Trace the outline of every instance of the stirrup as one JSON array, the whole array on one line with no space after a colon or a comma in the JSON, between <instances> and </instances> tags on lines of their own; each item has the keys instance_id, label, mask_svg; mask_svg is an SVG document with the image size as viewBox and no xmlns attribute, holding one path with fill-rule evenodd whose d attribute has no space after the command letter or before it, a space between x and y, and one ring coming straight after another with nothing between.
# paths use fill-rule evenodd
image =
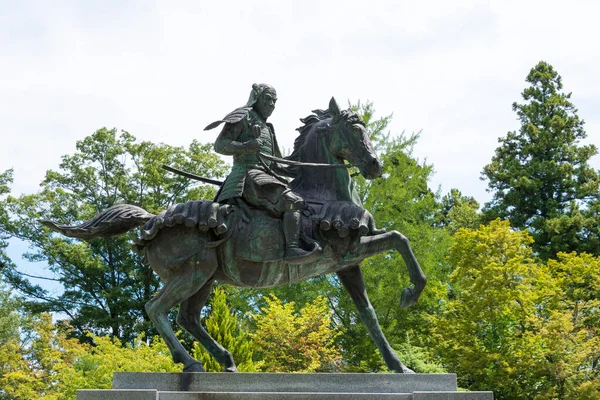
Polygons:
<instances>
[{"instance_id":1,"label":"stirrup","mask_svg":"<svg viewBox=\"0 0 600 400\"><path fill-rule=\"evenodd\" d=\"M302 249L298 246L288 246L283 260L290 264L304 264L316 261L319 259L322 253L322 249L320 245L315 242L313 249L309 251Z\"/></svg>"}]
</instances>

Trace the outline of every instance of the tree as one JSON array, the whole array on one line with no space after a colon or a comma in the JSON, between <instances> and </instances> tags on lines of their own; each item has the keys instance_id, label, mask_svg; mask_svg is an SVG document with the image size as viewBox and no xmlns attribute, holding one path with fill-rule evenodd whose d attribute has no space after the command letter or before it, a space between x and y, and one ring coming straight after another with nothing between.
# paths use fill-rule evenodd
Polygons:
<instances>
[{"instance_id":1,"label":"tree","mask_svg":"<svg viewBox=\"0 0 600 400\"><path fill-rule=\"evenodd\" d=\"M239 372L259 372L262 362L253 362L253 355L255 348L255 344L246 331L241 328L242 323L235 315L231 313L227 305L225 292L222 288L218 287L213 290L212 300L210 304L210 313L204 321L208 333L212 337L221 345L231 353ZM200 343L194 341L194 346L193 357L200 361L207 372L221 372L223 368L206 350Z\"/></svg>"},{"instance_id":2,"label":"tree","mask_svg":"<svg viewBox=\"0 0 600 400\"><path fill-rule=\"evenodd\" d=\"M78 340L70 337L72 328L67 324L61 323L53 324L51 315L43 314L20 321L21 336L11 339L0 346L0 399L23 400L42 398L61 400L75 400L77 389L107 389L111 387L114 372L120 371L139 372L181 372L181 366L174 363L166 345L160 338L155 338L149 346L140 335L131 343L123 346L119 340L108 336L89 335L89 343L82 343Z\"/></svg>"},{"instance_id":3,"label":"tree","mask_svg":"<svg viewBox=\"0 0 600 400\"><path fill-rule=\"evenodd\" d=\"M600 259L592 256L560 253L559 260L550 260L548 264L541 263L534 255L531 245L533 240L527 231L514 231L507 222L498 219L475 230L461 229L455 234L454 243L450 250L449 261L456 267L450 276L450 290L443 300L443 311L429 317L431 341L443 365L449 370L457 373L460 386L473 390L493 390L497 399L585 399L598 398L600 383L598 376L598 349L599 351L597 302Z\"/></svg>"},{"instance_id":4,"label":"tree","mask_svg":"<svg viewBox=\"0 0 600 400\"><path fill-rule=\"evenodd\" d=\"M524 103L513 103L513 109L517 114L522 126L518 132L509 132L506 137L499 139L500 146L496 151L491 163L484 167L481 178L488 180L489 191L493 192L493 199L484 207L489 220L499 217L509 219L513 227L521 229L529 228L535 240L534 248L543 259L555 257L559 251L591 251L595 254L600 254L600 248L590 248L585 238L591 232L597 233L598 219L586 209L592 200L598 201L600 179L598 173L589 166L588 162L597 152L596 146L578 144L585 137L584 122L578 117L577 110L570 101L571 93L563 93L562 79L550 64L541 61L531 70L526 79L530 86L522 92Z\"/></svg>"},{"instance_id":5,"label":"tree","mask_svg":"<svg viewBox=\"0 0 600 400\"><path fill-rule=\"evenodd\" d=\"M3 197L0 201L0 272L13 265L3 250L8 246L7 240L10 236L6 230L6 226L9 218L7 210L6 200ZM10 191L9 185L12 183L13 177L13 170L10 169L0 174L0 196L5 197Z\"/></svg>"},{"instance_id":6,"label":"tree","mask_svg":"<svg viewBox=\"0 0 600 400\"><path fill-rule=\"evenodd\" d=\"M295 302L290 302L284 305L276 296L272 295L265 299L267 306L262 308L262 313L252 315L256 322L256 331L251 334L256 344L256 357L263 362L262 369L269 372L331 372L337 370L341 357L339 349L335 344L336 332L331 326L331 313L325 299L320 297L302 307L299 311L295 311Z\"/></svg>"},{"instance_id":7,"label":"tree","mask_svg":"<svg viewBox=\"0 0 600 400\"><path fill-rule=\"evenodd\" d=\"M370 183L365 201L365 208L373 214L380 228L399 231L409 239L414 253L428 279L427 286L418 303L410 309L400 309L399 302L402 289L410 284L408 273L403 260L397 252L390 252L372 257L361 264L371 301L378 314L379 321L392 346L398 350L409 343L417 350L425 347L427 323L421 316L424 311L432 312L440 306L438 300L445 292L445 282L450 271L445 256L450 243L450 234L444 229L439 227L437 221L439 207L438 196L427 186L434 167L418 160L411 154L418 139L418 135L402 136L388 140L382 146L381 160L383 165L383 177ZM349 330L349 341L368 337L362 326L352 326L354 316L350 314L344 318L346 326ZM355 348L354 364L360 363L360 359L373 359L374 346L365 340L364 345ZM433 363L433 359L427 356L422 360L425 365ZM371 364L370 370L380 370L382 366Z\"/></svg>"},{"instance_id":8,"label":"tree","mask_svg":"<svg viewBox=\"0 0 600 400\"><path fill-rule=\"evenodd\" d=\"M8 199L8 210L14 217L6 223L6 229L12 235L29 243L33 251L25 255L29 261L44 263L53 274L53 279L65 289L60 295L53 295L38 285L34 285L15 266L2 270L5 280L26 296L28 308L33 311L56 312L66 315L80 336L88 330L98 334L108 333L124 341L131 341L141 332L146 332L148 337L152 336L152 327L143 307L159 287L159 280L139 254L134 253L129 246L133 234L86 243L58 236L38 224L39 219L48 219L67 224L80 223L116 203L131 203L154 213L174 203L214 196L214 188L200 185L190 187L188 178L172 176L161 168L161 164L168 164L204 176L223 175L223 162L215 155L211 153L211 145L202 145L195 141L186 149L147 142L139 142L131 134L103 128L77 143L77 153L63 156L59 171L48 170L39 193Z\"/></svg>"},{"instance_id":9,"label":"tree","mask_svg":"<svg viewBox=\"0 0 600 400\"><path fill-rule=\"evenodd\" d=\"M18 349L21 339L19 331L26 317L21 315L22 311L20 300L11 295L11 292L0 281L0 383L1 383L5 376L13 372L20 361L15 350ZM11 399L3 385L0 384L0 399Z\"/></svg>"},{"instance_id":10,"label":"tree","mask_svg":"<svg viewBox=\"0 0 600 400\"><path fill-rule=\"evenodd\" d=\"M438 224L452 234L456 233L459 229L463 228L476 229L482 221L481 214L478 212L479 208L479 204L472 196L465 196L457 189L453 188L448 194L442 197L440 204L438 219Z\"/></svg>"}]
</instances>

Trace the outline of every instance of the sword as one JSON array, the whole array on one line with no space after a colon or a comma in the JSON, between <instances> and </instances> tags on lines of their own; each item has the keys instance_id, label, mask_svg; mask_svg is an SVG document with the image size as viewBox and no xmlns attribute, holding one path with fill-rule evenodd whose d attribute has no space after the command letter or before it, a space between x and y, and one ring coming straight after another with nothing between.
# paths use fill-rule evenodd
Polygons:
<instances>
[{"instance_id":1,"label":"sword","mask_svg":"<svg viewBox=\"0 0 600 400\"><path fill-rule=\"evenodd\" d=\"M224 182L220 181L202 177L185 171L180 170L176 168L164 164L163 163L162 168L166 170L185 177L196 180L206 183L212 184L218 186L222 186Z\"/></svg>"}]
</instances>

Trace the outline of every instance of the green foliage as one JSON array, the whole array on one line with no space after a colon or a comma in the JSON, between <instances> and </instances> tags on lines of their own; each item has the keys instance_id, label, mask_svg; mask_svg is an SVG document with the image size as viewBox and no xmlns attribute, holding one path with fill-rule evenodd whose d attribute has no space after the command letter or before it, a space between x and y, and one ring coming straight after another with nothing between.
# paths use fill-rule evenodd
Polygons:
<instances>
[{"instance_id":1,"label":"green foliage","mask_svg":"<svg viewBox=\"0 0 600 400\"><path fill-rule=\"evenodd\" d=\"M5 253L4 250L8 245L7 240L10 236L6 230L6 226L9 218L8 215L5 197L10 191L10 185L13 180L13 169L8 170L0 173L0 271L4 270L12 265L10 260Z\"/></svg>"},{"instance_id":2,"label":"green foliage","mask_svg":"<svg viewBox=\"0 0 600 400\"><path fill-rule=\"evenodd\" d=\"M113 372L181 372L182 366L174 363L166 344L157 336L148 341L142 334L134 339L132 343L123 344L118 340L107 335L103 336L90 335L90 339L93 345L84 345L85 352L73 361L73 368L68 375L64 374L60 379L72 389L107 389L112 387Z\"/></svg>"},{"instance_id":3,"label":"green foliage","mask_svg":"<svg viewBox=\"0 0 600 400\"><path fill-rule=\"evenodd\" d=\"M34 311L58 312L67 315L79 336L88 330L98 334L107 333L129 343L142 331L150 337L153 331L143 306L159 287L159 280L130 247L132 235L96 240L89 244L57 236L46 229L41 229L37 222L41 219L50 219L66 224L75 224L87 219L116 203L127 203L137 205L155 213L171 204L214 195L214 188L203 186L189 187L189 179L169 174L160 167L164 163L204 176L222 175L224 169L221 160L212 153L210 145L201 145L194 141L187 149L148 142L138 142L131 134L103 128L77 143L77 153L63 156L59 171L48 170L39 193L8 199L8 211L15 217L5 223L6 230L12 235L29 243L33 250L25 256L31 261L45 263L64 290L58 297L33 284L14 267L5 268L2 272L7 282L26 296L28 308Z\"/></svg>"},{"instance_id":4,"label":"green foliage","mask_svg":"<svg viewBox=\"0 0 600 400\"><path fill-rule=\"evenodd\" d=\"M252 315L256 322L256 331L251 335L256 344L256 358L263 362L262 370L270 372L331 372L338 369L341 358L340 349L334 344L337 333L331 326L331 312L324 297L318 297L295 312L295 303L291 302L284 305L275 295L265 299L267 306L262 308L262 313Z\"/></svg>"},{"instance_id":5,"label":"green foliage","mask_svg":"<svg viewBox=\"0 0 600 400\"><path fill-rule=\"evenodd\" d=\"M20 361L17 350L19 348L21 340L19 329L23 324L26 318L21 315L22 311L20 301L12 296L9 290L2 284L0 284L0 399L10 399L9 395L5 389L2 383L7 375L13 373Z\"/></svg>"},{"instance_id":6,"label":"green foliage","mask_svg":"<svg viewBox=\"0 0 600 400\"><path fill-rule=\"evenodd\" d=\"M120 341L106 336L100 337L92 334L88 337L93 344L82 343L75 339L69 338L71 327L65 324L53 324L50 314L43 314L19 325L22 330L21 338L13 337L0 347L0 399L25 400L41 398L60 400L75 399L77 389L106 389L111 387L113 373L118 371L139 372L180 372L182 367L173 363L169 352L164 342L156 337L150 346L139 336L130 344L123 346Z\"/></svg>"},{"instance_id":7,"label":"green foliage","mask_svg":"<svg viewBox=\"0 0 600 400\"><path fill-rule=\"evenodd\" d=\"M507 221L496 220L475 230L461 229L456 233L454 245L450 249L449 261L456 267L450 277L451 290L444 301L443 310L440 314L430 316L432 341L443 364L448 370L456 372L461 386L474 390L494 390L497 399L550 399L597 398L600 387L597 364L598 345L597 290L599 259L590 255L560 254L560 259L544 265L534 257L531 246L533 239L525 232L514 231Z\"/></svg>"},{"instance_id":8,"label":"green foliage","mask_svg":"<svg viewBox=\"0 0 600 400\"><path fill-rule=\"evenodd\" d=\"M426 323L420 315L423 311L437 308L437 300L444 291L443 283L448 272L447 264L444 259L451 237L438 223L439 208L437 195L430 190L428 185L433 169L431 165L417 160L413 155L413 149L418 139L418 134L407 136L402 134L394 138L388 130L392 115L376 119L373 103L359 103L353 109L361 115L371 139L380 155L383 177L372 181L366 181L360 175L354 178L366 209L373 214L380 228L399 231L409 238L414 252L428 278L428 286L417 305L407 310L400 309L400 298L402 289L410 285L407 269L400 255L394 251L372 257L362 263L361 267L370 298L383 330L392 346L408 360L408 366L420 373L437 368L431 356L425 349ZM339 339L344 358L344 368L349 371L377 372L387 370L365 327L360 321L355 306L343 288L333 279L333 290L327 295L334 314L334 320L342 333Z\"/></svg>"},{"instance_id":9,"label":"green foliage","mask_svg":"<svg viewBox=\"0 0 600 400\"><path fill-rule=\"evenodd\" d=\"M600 181L598 173L588 165L588 160L598 152L594 145L579 145L580 141L585 138L584 121L579 118L576 109L570 101L571 94L562 92L562 80L552 66L542 60L531 70L526 80L531 85L522 92L524 104L514 103L512 108L518 115L521 125L519 132L509 132L506 137L499 139L500 146L496 151L491 163L484 167L482 177L488 180L489 190L494 193L493 200L484 207L489 218L508 218L514 228L529 228L535 240L534 248L543 259L552 258L560 251L586 251L600 254L598 243L598 214L589 209L590 202L598 201ZM590 235L596 238L591 244L586 239Z\"/></svg>"},{"instance_id":10,"label":"green foliage","mask_svg":"<svg viewBox=\"0 0 600 400\"><path fill-rule=\"evenodd\" d=\"M424 346L418 341L425 336L426 325L421 315L424 310L432 311L438 307L438 299L444 292L444 283L449 270L444 258L450 243L450 236L447 231L437 226L438 204L436 194L429 189L428 182L432 172L432 166L424 163L419 163L412 155L413 148L418 138L418 134L407 138L402 136L387 142L381 157L383 164L383 178L372 181L364 207L373 214L380 227L401 232L409 239L414 253L428 279L427 287L416 306L406 310L400 309L399 304L402 289L410 285L408 271L400 255L396 251L371 257L361 265L371 300L384 330L393 346L406 342L406 334L415 337L415 346Z\"/></svg>"},{"instance_id":11,"label":"green foliage","mask_svg":"<svg viewBox=\"0 0 600 400\"><path fill-rule=\"evenodd\" d=\"M21 323L20 308L20 301L12 296L10 291L6 289L4 285L0 282L0 345L4 344L12 339L18 339L19 335L19 327Z\"/></svg>"},{"instance_id":12,"label":"green foliage","mask_svg":"<svg viewBox=\"0 0 600 400\"><path fill-rule=\"evenodd\" d=\"M241 329L242 323L230 311L226 301L226 294L222 288L218 287L214 289L212 300L210 306L211 312L204 321L208 333L212 337L220 344L231 353L239 371L242 372L259 372L262 362L253 362L253 354L255 350L255 345L248 333ZM201 344L195 341L192 356L201 362L207 372L221 372L223 368L204 348Z\"/></svg>"},{"instance_id":13,"label":"green foliage","mask_svg":"<svg viewBox=\"0 0 600 400\"><path fill-rule=\"evenodd\" d=\"M439 363L439 361L433 359L431 351L423 347L417 346L411 343L410 336L407 335L406 340L394 348L402 362L411 367L416 373L429 373L436 374L449 372Z\"/></svg>"},{"instance_id":14,"label":"green foliage","mask_svg":"<svg viewBox=\"0 0 600 400\"><path fill-rule=\"evenodd\" d=\"M464 228L474 229L478 227L482 221L482 215L478 212L479 204L472 196L465 196L457 189L453 188L448 194L442 197L440 204L440 208L438 218L438 224L452 234L456 233L459 229Z\"/></svg>"}]
</instances>

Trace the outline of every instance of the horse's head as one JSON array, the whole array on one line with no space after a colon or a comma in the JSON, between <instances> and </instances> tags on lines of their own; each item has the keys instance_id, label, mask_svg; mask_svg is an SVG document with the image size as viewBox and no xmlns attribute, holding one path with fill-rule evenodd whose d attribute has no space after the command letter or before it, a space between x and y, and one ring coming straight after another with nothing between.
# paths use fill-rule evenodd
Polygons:
<instances>
[{"instance_id":1,"label":"horse's head","mask_svg":"<svg viewBox=\"0 0 600 400\"><path fill-rule=\"evenodd\" d=\"M322 201L352 201L358 204L360 200L347 169L342 164L346 161L357 167L362 175L368 179L378 178L383 170L371 143L363 121L361 121L358 115L350 110L342 111L333 97L327 110L314 109L312 114L300 120L305 124L297 129L300 133L294 144L294 152L286 159L300 163L290 170L294 175L294 179L290 184L290 188L306 198ZM315 168L301 163L326 164L334 164L332 168Z\"/></svg>"},{"instance_id":2,"label":"horse's head","mask_svg":"<svg viewBox=\"0 0 600 400\"><path fill-rule=\"evenodd\" d=\"M333 96L329 104L329 110L332 117L331 126L331 131L328 136L327 145L330 152L339 158L346 160L357 167L362 175L368 179L373 179L379 177L382 171L381 165L372 145L364 123L357 114L349 110L341 110Z\"/></svg>"}]
</instances>

